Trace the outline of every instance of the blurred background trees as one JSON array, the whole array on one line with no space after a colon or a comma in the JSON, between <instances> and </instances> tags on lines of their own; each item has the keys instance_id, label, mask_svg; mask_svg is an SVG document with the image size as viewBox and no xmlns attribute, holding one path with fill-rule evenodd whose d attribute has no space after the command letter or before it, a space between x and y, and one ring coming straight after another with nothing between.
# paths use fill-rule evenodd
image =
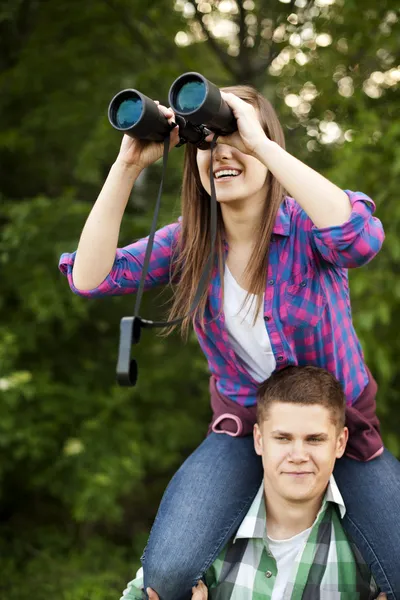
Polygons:
<instances>
[{"instance_id":1,"label":"blurred background trees","mask_svg":"<svg viewBox=\"0 0 400 600\"><path fill-rule=\"evenodd\" d=\"M399 431L400 421L399 314L400 208L398 197L400 158L399 87L400 78L398 0L302 0L154 0L149 4L136 0L59 0L51 3L38 0L4 0L0 5L0 247L1 281L0 310L0 597L9 600L46 600L52 593L65 600L103 600L119 597L126 582L133 576L164 487L177 467L205 435L209 417L207 366L193 336L185 346L178 335L165 339L146 332L136 353L140 366L138 387L124 390L114 383L120 318L133 312L133 297L89 301L73 295L56 267L60 253L74 250L83 224L119 148L120 136L109 125L106 114L110 98L123 87L134 87L166 104L169 86L180 73L195 69L220 86L246 82L257 86L273 102L284 125L288 150L345 188L361 190L374 198L387 235L383 250L369 266L350 274L354 320L369 364L380 385L379 410L386 446L400 458ZM132 195L121 232L121 245L147 234L161 171L159 162L147 171ZM161 225L178 216L182 150L171 153L164 191ZM157 292L145 298L143 314L161 313L166 299Z\"/></svg>"}]
</instances>

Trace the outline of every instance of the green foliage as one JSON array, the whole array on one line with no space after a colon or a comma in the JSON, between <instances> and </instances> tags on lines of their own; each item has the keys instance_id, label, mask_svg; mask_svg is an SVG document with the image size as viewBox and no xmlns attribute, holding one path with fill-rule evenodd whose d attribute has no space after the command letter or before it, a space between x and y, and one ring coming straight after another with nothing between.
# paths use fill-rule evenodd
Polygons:
<instances>
[{"instance_id":1,"label":"green foliage","mask_svg":"<svg viewBox=\"0 0 400 600\"><path fill-rule=\"evenodd\" d=\"M396 0L366 1L362 7L353 0L327 5L323 0L287 2L238 1L230 13L216 0L206 3L160 0L145 4L139 0L64 0L48 3L21 0L2 4L0 11L0 223L1 294L0 299L0 488L1 505L0 544L0 595L8 600L43 599L56 594L65 600L104 600L118 597L135 570L163 490L174 470L205 436L209 414L207 366L193 335L185 345L177 335L165 339L147 331L135 353L140 366L138 387L126 390L115 385L115 366L120 318L133 312L133 297L89 301L73 295L56 267L60 253L75 250L83 223L118 150L119 136L108 124L106 113L110 98L123 87L134 87L165 103L170 84L183 71L198 70L220 85L247 81L256 85L272 99L283 121L290 151L344 188L360 189L374 198L387 235L381 254L369 265L350 274L354 321L369 364L379 383L378 409L387 446L399 457L400 398L399 341L398 337L400 286L397 276L400 257L398 185L400 166L399 88L387 74L399 64L397 43L399 16ZM150 168L133 194L122 226L121 246L147 234L161 172L160 163ZM171 153L163 201L162 224L179 215L182 150ZM156 292L145 297L143 315L163 314L167 297ZM218 38L211 31L222 17L236 27L237 34ZM315 34L331 34L332 43L318 47ZM186 34L189 45L176 45L176 33ZM339 130L340 134L328 141L326 132ZM301 38L307 28L314 33Z\"/></svg>"},{"instance_id":2,"label":"green foliage","mask_svg":"<svg viewBox=\"0 0 400 600\"><path fill-rule=\"evenodd\" d=\"M15 543L4 548L0 560L0 568L2 575L0 585L0 596L9 600L29 600L34 596L36 600L46 600L50 597L56 597L65 600L106 600L119 597L137 564L132 563L127 551L109 541L106 542L97 536L92 536L88 542L82 542L67 533L61 535L57 531L42 528L39 539L34 539L24 543Z\"/></svg>"}]
</instances>

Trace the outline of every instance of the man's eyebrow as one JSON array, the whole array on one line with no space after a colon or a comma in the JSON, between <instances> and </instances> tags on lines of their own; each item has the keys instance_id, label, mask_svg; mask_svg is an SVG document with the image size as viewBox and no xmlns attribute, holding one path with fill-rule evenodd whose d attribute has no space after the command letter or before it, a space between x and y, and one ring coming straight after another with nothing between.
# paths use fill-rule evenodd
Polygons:
<instances>
[{"instance_id":1,"label":"man's eyebrow","mask_svg":"<svg viewBox=\"0 0 400 600\"><path fill-rule=\"evenodd\" d=\"M310 433L305 436L306 439L313 438L318 438L322 440L324 440L328 439L328 435L324 432L318 432L316 433ZM275 435L289 437L293 437L293 434L282 430L275 430L271 432L271 435Z\"/></svg>"}]
</instances>

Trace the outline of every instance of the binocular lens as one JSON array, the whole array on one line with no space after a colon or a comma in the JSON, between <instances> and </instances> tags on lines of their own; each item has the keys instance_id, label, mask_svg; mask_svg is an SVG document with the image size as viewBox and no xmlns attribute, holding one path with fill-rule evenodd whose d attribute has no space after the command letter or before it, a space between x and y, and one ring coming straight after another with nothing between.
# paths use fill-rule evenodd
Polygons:
<instances>
[{"instance_id":1,"label":"binocular lens","mask_svg":"<svg viewBox=\"0 0 400 600\"><path fill-rule=\"evenodd\" d=\"M180 89L176 92L175 101L176 108L182 113L189 113L200 107L206 96L206 86L204 82L200 80L194 80L184 83Z\"/></svg>"},{"instance_id":2,"label":"binocular lens","mask_svg":"<svg viewBox=\"0 0 400 600\"><path fill-rule=\"evenodd\" d=\"M115 116L116 123L119 127L125 129L134 126L138 121L142 113L143 109L143 105L142 100L138 97L130 97L130 98L123 100L118 107L116 111Z\"/></svg>"}]
</instances>

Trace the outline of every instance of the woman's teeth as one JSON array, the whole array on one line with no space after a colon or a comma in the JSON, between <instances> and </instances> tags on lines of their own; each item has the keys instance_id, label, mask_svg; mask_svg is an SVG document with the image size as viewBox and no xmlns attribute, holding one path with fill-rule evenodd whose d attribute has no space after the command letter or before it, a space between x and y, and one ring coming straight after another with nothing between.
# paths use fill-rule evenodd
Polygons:
<instances>
[{"instance_id":1,"label":"woman's teeth","mask_svg":"<svg viewBox=\"0 0 400 600\"><path fill-rule=\"evenodd\" d=\"M236 176L240 175L241 171L238 170L234 170L229 169L225 170L221 170L215 173L214 175L216 179L218 179L222 177Z\"/></svg>"}]
</instances>

